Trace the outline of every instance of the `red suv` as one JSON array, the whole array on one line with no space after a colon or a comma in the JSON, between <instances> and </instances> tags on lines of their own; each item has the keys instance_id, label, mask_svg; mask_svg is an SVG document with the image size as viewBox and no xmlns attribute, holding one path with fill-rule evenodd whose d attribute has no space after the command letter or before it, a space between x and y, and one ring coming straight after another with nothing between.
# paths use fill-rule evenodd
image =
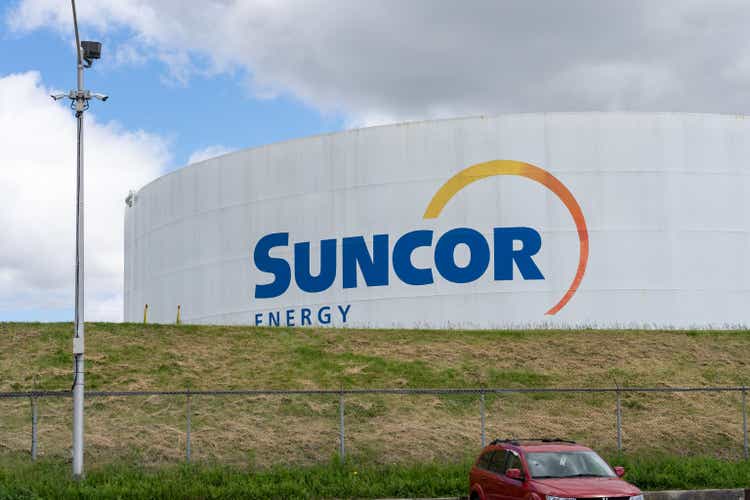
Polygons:
<instances>
[{"instance_id":1,"label":"red suv","mask_svg":"<svg viewBox=\"0 0 750 500\"><path fill-rule=\"evenodd\" d=\"M625 474L622 467L611 468L600 456L590 449L572 442L558 439L539 439L535 440L495 440L483 450L470 472L470 500L508 500L516 498L530 500L566 500L587 499L610 500L644 500L641 491L620 478Z\"/></svg>"}]
</instances>

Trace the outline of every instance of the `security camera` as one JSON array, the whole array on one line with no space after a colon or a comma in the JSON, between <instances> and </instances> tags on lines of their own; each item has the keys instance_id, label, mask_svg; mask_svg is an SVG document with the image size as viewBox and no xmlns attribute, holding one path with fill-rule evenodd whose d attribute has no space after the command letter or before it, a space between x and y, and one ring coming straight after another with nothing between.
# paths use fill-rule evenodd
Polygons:
<instances>
[{"instance_id":1,"label":"security camera","mask_svg":"<svg viewBox=\"0 0 750 500\"><path fill-rule=\"evenodd\" d=\"M88 67L92 66L93 60L101 59L101 43L94 41L82 41L81 44L82 53L83 58L86 62Z\"/></svg>"},{"instance_id":2,"label":"security camera","mask_svg":"<svg viewBox=\"0 0 750 500\"><path fill-rule=\"evenodd\" d=\"M63 93L55 93L57 94L52 94L50 97L55 101L57 101L66 97L67 97L67 94Z\"/></svg>"},{"instance_id":3,"label":"security camera","mask_svg":"<svg viewBox=\"0 0 750 500\"><path fill-rule=\"evenodd\" d=\"M81 41L81 47L83 51L83 57L90 60L99 59L101 58L101 43L94 41Z\"/></svg>"},{"instance_id":4,"label":"security camera","mask_svg":"<svg viewBox=\"0 0 750 500\"><path fill-rule=\"evenodd\" d=\"M97 93L91 93L91 96L103 102L108 100L109 96L105 94Z\"/></svg>"}]
</instances>

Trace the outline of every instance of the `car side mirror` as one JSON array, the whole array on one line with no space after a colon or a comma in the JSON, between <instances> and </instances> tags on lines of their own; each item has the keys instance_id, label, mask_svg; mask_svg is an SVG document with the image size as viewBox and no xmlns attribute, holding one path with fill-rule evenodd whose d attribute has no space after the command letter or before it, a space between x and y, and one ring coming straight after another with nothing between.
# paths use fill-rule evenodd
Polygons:
<instances>
[{"instance_id":1,"label":"car side mirror","mask_svg":"<svg viewBox=\"0 0 750 500\"><path fill-rule=\"evenodd\" d=\"M625 474L625 468L621 466L617 466L613 468L617 476L618 477L622 478Z\"/></svg>"},{"instance_id":2,"label":"car side mirror","mask_svg":"<svg viewBox=\"0 0 750 500\"><path fill-rule=\"evenodd\" d=\"M523 476L521 470L516 468L511 468L506 470L505 475L509 478L517 480L523 480Z\"/></svg>"}]
</instances>

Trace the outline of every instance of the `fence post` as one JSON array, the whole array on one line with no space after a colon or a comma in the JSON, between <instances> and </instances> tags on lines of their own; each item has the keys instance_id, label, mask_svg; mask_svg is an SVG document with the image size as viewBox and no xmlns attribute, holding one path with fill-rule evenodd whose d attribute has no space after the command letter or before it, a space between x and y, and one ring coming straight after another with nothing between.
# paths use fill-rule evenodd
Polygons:
<instances>
[{"instance_id":1,"label":"fence post","mask_svg":"<svg viewBox=\"0 0 750 500\"><path fill-rule=\"evenodd\" d=\"M750 450L748 440L748 433L747 410L747 387L743 385L742 392L742 404L743 426L743 431L744 453L745 460L750 460Z\"/></svg>"},{"instance_id":2,"label":"fence post","mask_svg":"<svg viewBox=\"0 0 750 500\"><path fill-rule=\"evenodd\" d=\"M37 403L36 398L32 396L31 399L32 421L31 444L31 459L35 462L37 458L38 440L38 422Z\"/></svg>"},{"instance_id":3,"label":"fence post","mask_svg":"<svg viewBox=\"0 0 750 500\"><path fill-rule=\"evenodd\" d=\"M617 438L617 448L619 453L622 453L623 449L622 442L622 412L621 397L621 393L619 385L617 387L617 393L616 416Z\"/></svg>"},{"instance_id":4,"label":"fence post","mask_svg":"<svg viewBox=\"0 0 750 500\"><path fill-rule=\"evenodd\" d=\"M345 426L344 417L345 407L344 394L343 389L340 393L339 408L339 429L340 451L340 457L343 461L346 455L345 442Z\"/></svg>"},{"instance_id":5,"label":"fence post","mask_svg":"<svg viewBox=\"0 0 750 500\"><path fill-rule=\"evenodd\" d=\"M186 462L190 464L191 458L191 397L189 388L187 392L186 405Z\"/></svg>"},{"instance_id":6,"label":"fence post","mask_svg":"<svg viewBox=\"0 0 750 500\"><path fill-rule=\"evenodd\" d=\"M144 325L147 324L148 318L148 308L149 308L148 304L145 304L144 307L143 319L143 323Z\"/></svg>"},{"instance_id":7,"label":"fence post","mask_svg":"<svg viewBox=\"0 0 750 500\"><path fill-rule=\"evenodd\" d=\"M481 432L481 445L484 449L486 440L485 431L485 394L483 390L480 394L480 410Z\"/></svg>"}]
</instances>

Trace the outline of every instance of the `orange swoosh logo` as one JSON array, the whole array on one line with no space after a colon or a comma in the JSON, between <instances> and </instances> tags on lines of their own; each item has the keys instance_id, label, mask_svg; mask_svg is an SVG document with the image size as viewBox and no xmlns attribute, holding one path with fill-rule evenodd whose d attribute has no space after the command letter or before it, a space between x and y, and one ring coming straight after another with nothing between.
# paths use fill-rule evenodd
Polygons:
<instances>
[{"instance_id":1,"label":"orange swoosh logo","mask_svg":"<svg viewBox=\"0 0 750 500\"><path fill-rule=\"evenodd\" d=\"M493 160L468 167L451 178L439 189L430 202L424 214L423 219L433 219L438 217L447 203L462 189L473 182L489 177L501 175L515 175L531 179L543 185L552 191L564 204L571 214L577 229L579 240L579 262L575 276L568 290L558 302L545 313L553 316L565 306L576 292L583 278L587 264L589 252L589 244L588 231L583 213L576 199L563 183L549 172L532 164L511 160Z\"/></svg>"}]
</instances>

